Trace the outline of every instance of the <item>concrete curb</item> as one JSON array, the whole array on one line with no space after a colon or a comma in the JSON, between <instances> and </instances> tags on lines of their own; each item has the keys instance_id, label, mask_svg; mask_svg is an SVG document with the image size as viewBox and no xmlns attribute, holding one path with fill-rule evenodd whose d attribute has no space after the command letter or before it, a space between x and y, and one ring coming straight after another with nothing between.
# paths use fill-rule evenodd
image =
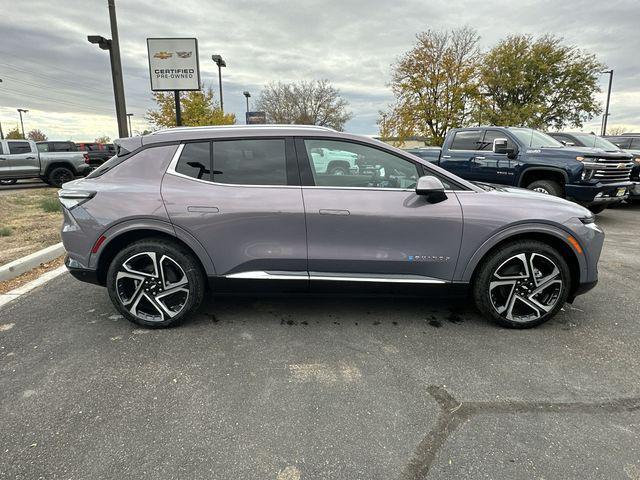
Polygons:
<instances>
[{"instance_id":1,"label":"concrete curb","mask_svg":"<svg viewBox=\"0 0 640 480\"><path fill-rule=\"evenodd\" d=\"M0 281L10 280L44 263L51 261L65 253L65 251L62 243L58 243L34 253L21 258L1 266L0 267Z\"/></svg>"}]
</instances>

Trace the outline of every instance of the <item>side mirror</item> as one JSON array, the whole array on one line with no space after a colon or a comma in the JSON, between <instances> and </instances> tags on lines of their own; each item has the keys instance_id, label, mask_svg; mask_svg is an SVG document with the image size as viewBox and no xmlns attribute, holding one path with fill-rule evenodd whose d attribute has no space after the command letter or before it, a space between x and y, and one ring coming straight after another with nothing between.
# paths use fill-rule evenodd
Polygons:
<instances>
[{"instance_id":1,"label":"side mirror","mask_svg":"<svg viewBox=\"0 0 640 480\"><path fill-rule=\"evenodd\" d=\"M497 154L506 154L510 158L515 158L517 150L513 148L508 148L508 140L505 138L495 138L493 144L492 151Z\"/></svg>"},{"instance_id":2,"label":"side mirror","mask_svg":"<svg viewBox=\"0 0 640 480\"><path fill-rule=\"evenodd\" d=\"M447 197L445 193L445 189L443 183L437 178L433 176L423 176L418 179L415 190L417 195L426 196L428 201L432 203L436 203L445 200Z\"/></svg>"}]
</instances>

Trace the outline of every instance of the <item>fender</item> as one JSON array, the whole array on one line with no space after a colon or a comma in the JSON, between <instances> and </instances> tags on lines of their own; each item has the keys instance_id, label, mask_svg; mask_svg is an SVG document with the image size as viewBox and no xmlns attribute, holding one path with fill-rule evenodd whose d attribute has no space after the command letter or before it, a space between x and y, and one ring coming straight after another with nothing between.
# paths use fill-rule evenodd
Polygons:
<instances>
[{"instance_id":1,"label":"fender","mask_svg":"<svg viewBox=\"0 0 640 480\"><path fill-rule=\"evenodd\" d=\"M539 167L534 166L532 167L526 167L520 172L518 182L518 187L523 187L522 179L528 172L537 171L550 171L555 173L559 173L563 176L565 183L570 183L568 175L566 171L561 168L557 167L547 167L549 166Z\"/></svg>"},{"instance_id":2,"label":"fender","mask_svg":"<svg viewBox=\"0 0 640 480\"><path fill-rule=\"evenodd\" d=\"M485 241L473 254L466 264L462 273L456 271L456 278L460 275L458 282L469 283L474 272L477 266L489 251L499 243L516 235L522 234L539 233L551 235L559 239L573 251L575 250L568 241L567 238L570 232L561 227L540 223L523 223L508 227L495 234ZM580 280L587 278L588 272L588 265L583 255L575 255L578 261L580 273Z\"/></svg>"},{"instance_id":3,"label":"fender","mask_svg":"<svg viewBox=\"0 0 640 480\"><path fill-rule=\"evenodd\" d=\"M195 254L202 264L207 275L210 276L215 275L215 268L212 259L198 240L189 233L179 227L176 227L168 221L154 218L136 218L123 221L109 227L103 234L106 238L98 254L91 254L89 261L89 269L97 269L100 255L110 243L121 235L136 230L151 230L166 234L177 238L185 243Z\"/></svg>"}]
</instances>

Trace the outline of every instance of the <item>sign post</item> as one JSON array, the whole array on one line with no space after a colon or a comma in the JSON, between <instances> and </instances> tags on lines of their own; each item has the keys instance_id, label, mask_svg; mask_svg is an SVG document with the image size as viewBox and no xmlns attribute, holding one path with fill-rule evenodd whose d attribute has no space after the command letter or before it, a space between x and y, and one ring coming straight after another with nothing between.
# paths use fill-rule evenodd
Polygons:
<instances>
[{"instance_id":1,"label":"sign post","mask_svg":"<svg viewBox=\"0 0 640 480\"><path fill-rule=\"evenodd\" d=\"M151 91L174 91L176 122L177 127L182 125L180 100L180 91L197 91L201 89L198 51L197 38L147 38Z\"/></svg>"}]
</instances>

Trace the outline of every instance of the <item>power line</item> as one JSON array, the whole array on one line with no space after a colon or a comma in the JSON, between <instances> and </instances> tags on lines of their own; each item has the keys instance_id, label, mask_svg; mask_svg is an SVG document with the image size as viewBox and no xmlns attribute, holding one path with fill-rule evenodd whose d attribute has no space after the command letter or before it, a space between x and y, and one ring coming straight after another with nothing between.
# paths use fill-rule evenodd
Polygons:
<instances>
[{"instance_id":1,"label":"power line","mask_svg":"<svg viewBox=\"0 0 640 480\"><path fill-rule=\"evenodd\" d=\"M66 84L74 88L81 88L86 89L87 85L79 82L75 82L67 79L62 79L50 76L40 73L34 72L0 62L3 67L11 69L19 72L24 73L42 78L51 81L62 84ZM101 93L108 93L105 89L105 91L100 90Z\"/></svg>"}]
</instances>

